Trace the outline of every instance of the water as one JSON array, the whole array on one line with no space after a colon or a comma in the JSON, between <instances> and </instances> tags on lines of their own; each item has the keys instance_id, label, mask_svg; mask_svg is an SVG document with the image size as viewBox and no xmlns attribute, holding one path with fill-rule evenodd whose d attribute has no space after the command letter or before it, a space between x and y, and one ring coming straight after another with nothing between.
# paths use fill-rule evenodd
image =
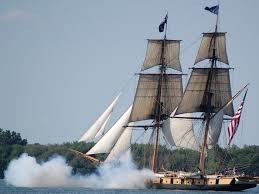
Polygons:
<instances>
[{"instance_id":1,"label":"water","mask_svg":"<svg viewBox=\"0 0 259 194\"><path fill-rule=\"evenodd\" d=\"M5 181L2 179L0 179L0 193L3 194L22 194L20 193L27 194L58 194L62 193L67 194L105 194L103 193L112 194L167 194L172 193L177 194L185 192L186 193L202 194L207 193L211 193L215 194L215 192L211 191L212 192L200 191L178 191L164 190L142 189L94 189L78 187L49 187L39 188L33 187L35 188L21 187L16 187L9 185L7 185ZM259 194L259 186L255 187L257 188L250 189L242 192L231 192L231 193L231 194L242 193L251 193L251 194L255 193ZM220 194L224 194L227 193L229 194L230 192L224 192L220 192Z\"/></svg>"},{"instance_id":2,"label":"water","mask_svg":"<svg viewBox=\"0 0 259 194\"><path fill-rule=\"evenodd\" d=\"M68 166L65 159L59 156L52 157L49 161L42 163L37 163L36 158L23 154L17 159L11 161L5 173L5 180L0 179L0 194L7 194L11 193L16 194L20 193L31 194L50 194L54 193L75 194L101 194L105 193L112 194L158 194L173 193L177 194L182 193L214 193L216 192L196 191L180 191L145 189L144 183L144 179L149 177L151 174L144 170L138 170L133 162L130 154L126 154L120 158L120 164L115 165L108 163L98 167L98 175L94 174L86 176L72 174L72 167ZM257 187L246 191L242 193L259 193L259 186ZM219 192L224 194L229 192ZM230 192L232 193L240 193L242 192Z\"/></svg>"}]
</instances>

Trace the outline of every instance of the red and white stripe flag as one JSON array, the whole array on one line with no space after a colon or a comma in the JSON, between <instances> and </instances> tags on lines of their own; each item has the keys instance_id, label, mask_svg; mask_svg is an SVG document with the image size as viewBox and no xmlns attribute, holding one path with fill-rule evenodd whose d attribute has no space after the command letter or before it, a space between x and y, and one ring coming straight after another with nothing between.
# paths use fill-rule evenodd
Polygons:
<instances>
[{"instance_id":1,"label":"red and white stripe flag","mask_svg":"<svg viewBox=\"0 0 259 194\"><path fill-rule=\"evenodd\" d=\"M228 127L228 146L231 142L231 141L233 138L237 130L239 124L242 111L244 103L247 93L248 90L246 90L246 92L243 98L243 100L234 116L232 117Z\"/></svg>"}]
</instances>

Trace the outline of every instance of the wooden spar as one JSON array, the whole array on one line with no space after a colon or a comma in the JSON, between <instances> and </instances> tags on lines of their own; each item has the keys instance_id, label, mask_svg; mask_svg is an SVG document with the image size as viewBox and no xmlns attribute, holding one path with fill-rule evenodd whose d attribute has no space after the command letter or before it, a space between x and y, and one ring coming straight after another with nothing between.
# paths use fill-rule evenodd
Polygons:
<instances>
[{"instance_id":1,"label":"wooden spar","mask_svg":"<svg viewBox=\"0 0 259 194\"><path fill-rule=\"evenodd\" d=\"M205 120L204 137L201 149L199 161L199 168L202 174L204 175L205 173L205 156L207 148L207 142L209 130L209 126L211 118L212 110L211 103L211 99L213 94L211 92L212 76L213 78L214 69L216 66L216 60L217 62L216 53L216 46L215 48L216 42L216 37L218 21L218 16L217 18L214 35L214 41L213 56L211 60L211 65L207 80L205 92L203 97L203 101L205 101L205 104L200 105L203 106L205 115Z\"/></svg>"},{"instance_id":2,"label":"wooden spar","mask_svg":"<svg viewBox=\"0 0 259 194\"><path fill-rule=\"evenodd\" d=\"M240 95L244 90L245 89L248 87L249 83L247 84L233 96L231 100L221 107L215 114L211 116L211 119L219 112L224 109L228 107L234 100L234 99ZM229 120L231 120L230 118Z\"/></svg>"},{"instance_id":3,"label":"wooden spar","mask_svg":"<svg viewBox=\"0 0 259 194\"><path fill-rule=\"evenodd\" d=\"M76 150L72 149L67 149L70 151L83 158L87 160L89 160L97 164L101 164L104 162L102 161L101 161L91 156L85 154Z\"/></svg>"},{"instance_id":4,"label":"wooden spar","mask_svg":"<svg viewBox=\"0 0 259 194\"><path fill-rule=\"evenodd\" d=\"M169 118L176 118L181 119L185 119L198 120L204 120L204 117L190 117L176 116L172 116Z\"/></svg>"},{"instance_id":5,"label":"wooden spar","mask_svg":"<svg viewBox=\"0 0 259 194\"><path fill-rule=\"evenodd\" d=\"M161 87L163 76L163 62L162 64L159 81L158 85L158 89L156 101L157 105L156 104L155 117L155 121L156 123L154 129L154 142L152 158L152 165L151 167L153 172L157 172L157 167L158 149L159 132L160 126L161 108ZM162 49L162 54L163 52L163 50L165 49ZM162 47L164 48L164 46Z\"/></svg>"},{"instance_id":6,"label":"wooden spar","mask_svg":"<svg viewBox=\"0 0 259 194\"><path fill-rule=\"evenodd\" d=\"M166 72L165 59L164 57L166 37L167 25L168 14L167 12L165 19L165 31L164 38L161 55L161 61L160 74L158 86L156 101L155 117L155 121L156 123L154 129L154 144L153 148L152 161L151 168L153 172L157 172L158 168L157 164L158 156L158 147L159 135L161 116L162 107L161 102L161 94L163 79L164 75Z\"/></svg>"}]
</instances>

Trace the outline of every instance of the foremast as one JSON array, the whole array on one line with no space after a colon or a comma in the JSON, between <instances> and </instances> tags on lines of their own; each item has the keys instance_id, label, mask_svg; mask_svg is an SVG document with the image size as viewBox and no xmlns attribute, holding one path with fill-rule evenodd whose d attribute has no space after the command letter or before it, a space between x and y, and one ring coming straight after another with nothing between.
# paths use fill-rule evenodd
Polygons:
<instances>
[{"instance_id":1,"label":"foremast","mask_svg":"<svg viewBox=\"0 0 259 194\"><path fill-rule=\"evenodd\" d=\"M158 89L156 99L157 105L156 103L155 112L155 118L154 137L153 152L152 157L152 161L151 168L153 172L157 172L158 153L159 136L160 126L161 128L160 123L162 119L161 117L162 109L163 104L161 104L161 94L162 82L164 75L165 73L166 75L166 69L164 53L165 53L166 34L167 30L167 16L166 14L166 18L164 34L164 38L162 46L161 55L161 62L159 78Z\"/></svg>"},{"instance_id":2,"label":"foremast","mask_svg":"<svg viewBox=\"0 0 259 194\"><path fill-rule=\"evenodd\" d=\"M158 148L160 131L163 121L168 118L173 111L178 105L181 100L183 93L182 78L182 74L177 74L167 73L167 67L181 72L181 66L179 58L180 46L180 40L168 40L166 36L167 26L167 14L163 21L159 27L159 31L164 33L163 39L148 39L146 55L141 71L157 66L159 67L159 73L140 73L139 76L138 84L135 95L131 115L129 121L132 122L147 120L151 120L153 121L151 125L142 126L145 130L150 127L152 128L153 148L151 155L150 166L153 171L157 173L158 167Z\"/></svg>"}]
</instances>

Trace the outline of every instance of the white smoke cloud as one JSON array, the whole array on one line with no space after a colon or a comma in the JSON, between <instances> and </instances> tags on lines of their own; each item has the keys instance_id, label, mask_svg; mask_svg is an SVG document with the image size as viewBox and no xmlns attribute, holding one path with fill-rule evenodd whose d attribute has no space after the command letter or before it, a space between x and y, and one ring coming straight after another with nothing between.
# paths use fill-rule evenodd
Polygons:
<instances>
[{"instance_id":1,"label":"white smoke cloud","mask_svg":"<svg viewBox=\"0 0 259 194\"><path fill-rule=\"evenodd\" d=\"M144 180L147 178L151 178L154 176L153 172L147 169L138 170L132 161L130 153L128 152L119 159L119 163L109 163L102 165L98 167L98 172L87 176L77 175L72 175L72 167L68 166L64 158L60 156L57 156L44 163L39 164L34 157L28 156L27 152L20 156L20 158L12 160L9 165L5 173L5 181L9 184L16 186L23 187L77 187L100 188L145 188Z\"/></svg>"}]
</instances>

